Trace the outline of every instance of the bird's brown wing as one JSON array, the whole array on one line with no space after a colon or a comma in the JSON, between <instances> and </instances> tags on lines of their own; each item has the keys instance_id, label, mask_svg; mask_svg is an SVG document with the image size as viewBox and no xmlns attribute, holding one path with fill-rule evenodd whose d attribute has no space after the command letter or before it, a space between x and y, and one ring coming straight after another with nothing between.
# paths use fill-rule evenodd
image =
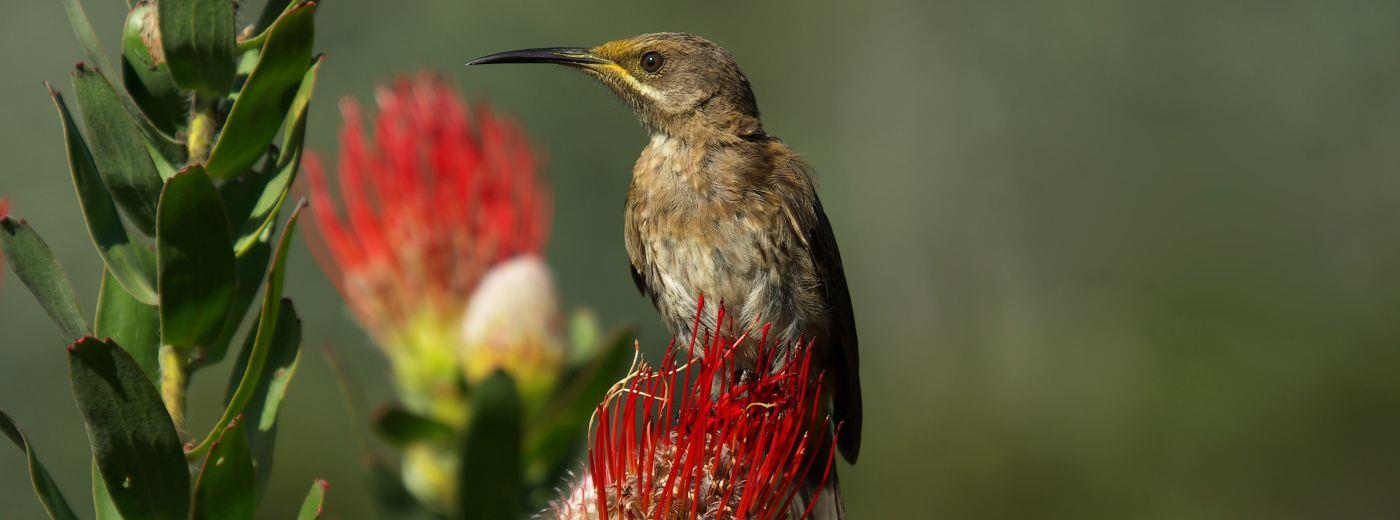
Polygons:
<instances>
[{"instance_id":1,"label":"bird's brown wing","mask_svg":"<svg viewBox=\"0 0 1400 520\"><path fill-rule=\"evenodd\" d=\"M800 218L808 248L824 292L829 322L827 326L830 336L828 340L833 342L826 371L832 379L833 417L840 429L836 445L848 462L855 463L859 452L862 422L862 401L859 371L858 340L853 310L840 253L829 221L819 198L813 189L810 212Z\"/></svg>"},{"instance_id":2,"label":"bird's brown wing","mask_svg":"<svg viewBox=\"0 0 1400 520\"><path fill-rule=\"evenodd\" d=\"M635 265L629 262L628 266L631 277L637 289L642 296L652 299L652 294L645 279Z\"/></svg>"}]
</instances>

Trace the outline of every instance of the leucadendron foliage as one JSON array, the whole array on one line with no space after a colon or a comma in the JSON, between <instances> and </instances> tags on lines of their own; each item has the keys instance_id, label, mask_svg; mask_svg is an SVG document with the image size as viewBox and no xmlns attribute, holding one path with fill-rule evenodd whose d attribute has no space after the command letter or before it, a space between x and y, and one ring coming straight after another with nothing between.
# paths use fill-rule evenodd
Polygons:
<instances>
[{"instance_id":1,"label":"leucadendron foliage","mask_svg":"<svg viewBox=\"0 0 1400 520\"><path fill-rule=\"evenodd\" d=\"M78 0L61 0L85 58L72 73L70 98L48 86L58 119L51 137L64 139L77 202L104 270L94 315L85 314L59 261L29 223L7 215L0 219L0 248L13 271L53 319L67 349L74 397L86 424L93 460L93 490L69 491L68 496L92 496L98 519L253 519L270 474L279 406L300 360L301 324L294 305L282 296L286 259L301 203L284 216L284 207L301 159L306 116L321 58L313 55L315 1L270 0L253 23L240 30L234 0L131 0L117 62L108 61ZM216 424L186 423L185 390L196 371L223 360L234 343L241 345L224 402L192 404L224 408ZM52 519L76 518L75 508L40 464L34 444L7 414L0 412L0 428L25 454L37 497ZM318 480L300 511L263 512L278 517L317 518L326 485Z\"/></svg>"}]
</instances>

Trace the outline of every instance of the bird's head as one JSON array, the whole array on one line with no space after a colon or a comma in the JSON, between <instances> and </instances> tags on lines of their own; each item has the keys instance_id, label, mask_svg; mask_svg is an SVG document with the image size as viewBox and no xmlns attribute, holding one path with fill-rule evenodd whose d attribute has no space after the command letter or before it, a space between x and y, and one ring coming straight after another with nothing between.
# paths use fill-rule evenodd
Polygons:
<instances>
[{"instance_id":1,"label":"bird's head","mask_svg":"<svg viewBox=\"0 0 1400 520\"><path fill-rule=\"evenodd\" d=\"M648 130L676 136L721 132L741 136L762 134L756 102L748 81L731 55L723 48L703 38L683 33L653 33L605 43L592 48L562 47L526 49L496 53L472 60L468 65L507 63L552 63L575 67L598 79L632 107Z\"/></svg>"}]
</instances>

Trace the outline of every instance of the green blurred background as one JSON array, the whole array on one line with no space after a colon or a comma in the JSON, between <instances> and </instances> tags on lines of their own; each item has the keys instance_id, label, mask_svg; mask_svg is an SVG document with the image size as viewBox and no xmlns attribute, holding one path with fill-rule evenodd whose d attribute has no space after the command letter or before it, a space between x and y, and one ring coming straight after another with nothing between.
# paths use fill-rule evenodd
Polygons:
<instances>
[{"instance_id":1,"label":"green blurred background","mask_svg":"<svg viewBox=\"0 0 1400 520\"><path fill-rule=\"evenodd\" d=\"M397 73L433 68L520 121L547 156L557 202L549 257L568 305L596 308L607 322L641 323L641 341L656 351L668 338L624 269L621 210L630 167L646 138L622 104L578 74L543 66L466 70L462 62L487 52L533 46L584 45L643 32L678 30L705 35L730 49L753 81L768 129L805 154L818 171L823 198L842 247L861 332L867 427L860 465L839 468L853 518L1375 518L1400 516L1400 101L1400 4L1393 1L959 2L944 1L520 2L328 0L318 15L317 49L328 54L311 119L309 147L332 153L339 119L333 100L350 94L367 100L374 85ZM54 245L91 311L100 268L76 207L54 109L42 91L46 79L68 91L67 72L80 55L58 2L7 2L0 23L0 158L0 193ZM9 275L0 303L0 406L21 421L70 499L85 504L89 470L85 434L66 379L66 363L56 331L21 285ZM330 512L341 519L371 517L347 414L324 360L309 354L287 400L266 518L288 517L314 476L331 479ZM344 353L371 403L389 398L384 365L302 247L287 287L305 318L308 353L333 343ZM0 447L0 518L40 518L18 451ZM191 401L193 425L211 422L229 367L198 373ZM110 53L125 9L119 0L85 1Z\"/></svg>"}]
</instances>

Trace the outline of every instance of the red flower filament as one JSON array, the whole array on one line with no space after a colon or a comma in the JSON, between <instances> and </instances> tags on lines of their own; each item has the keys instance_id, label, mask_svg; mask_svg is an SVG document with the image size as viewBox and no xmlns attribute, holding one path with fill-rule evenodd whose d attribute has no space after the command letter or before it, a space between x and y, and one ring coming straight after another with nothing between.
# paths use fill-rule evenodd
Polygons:
<instances>
[{"instance_id":1,"label":"red flower filament","mask_svg":"<svg viewBox=\"0 0 1400 520\"><path fill-rule=\"evenodd\" d=\"M518 254L539 253L545 245L551 201L536 173L537 160L517 125L481 106L470 112L454 90L439 79L426 75L411 79L399 78L392 87L376 90L378 114L370 141L361 126L360 106L352 98L341 101L343 119L338 177L345 216L336 211L318 156L308 152L305 163L313 205L314 226L305 228L319 263L365 326L374 331L395 330L427 308L446 315L459 311L485 269Z\"/></svg>"},{"instance_id":2,"label":"red flower filament","mask_svg":"<svg viewBox=\"0 0 1400 520\"><path fill-rule=\"evenodd\" d=\"M738 376L736 360L740 347L753 348L745 334L732 341L723 334L707 334L700 346L693 340L684 354L671 347L658 369L642 366L632 372L597 410L588 456L588 485L598 492L589 497L603 518L627 519L752 519L795 518L789 508L813 467L820 468L823 484L829 477L833 460L830 446L820 450L824 435L808 436L809 427L820 423L820 433L830 427L826 419L817 420L819 378L812 378L810 344L782 348L768 345L766 325L757 346L755 366L772 368ZM800 518L810 516L814 496ZM677 358L683 354L689 359L682 365Z\"/></svg>"}]
</instances>

